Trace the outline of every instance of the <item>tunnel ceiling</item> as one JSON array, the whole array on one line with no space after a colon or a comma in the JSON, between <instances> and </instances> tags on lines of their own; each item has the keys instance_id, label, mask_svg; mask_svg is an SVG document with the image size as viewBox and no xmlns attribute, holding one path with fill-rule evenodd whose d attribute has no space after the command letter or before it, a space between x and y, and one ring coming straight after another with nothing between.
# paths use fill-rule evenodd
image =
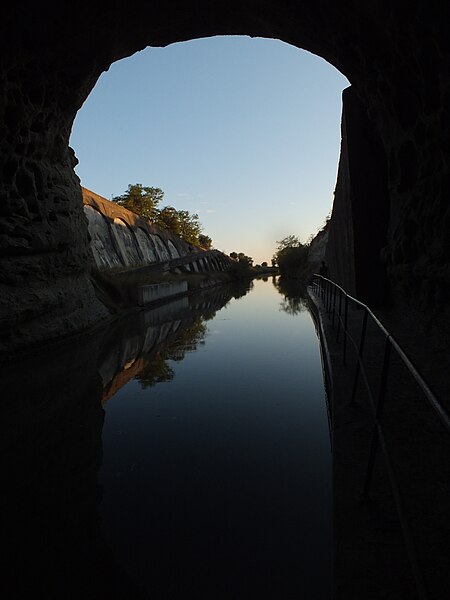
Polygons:
<instances>
[{"instance_id":1,"label":"tunnel ceiling","mask_svg":"<svg viewBox=\"0 0 450 600\"><path fill-rule=\"evenodd\" d=\"M419 308L431 304L436 307L446 301L450 282L448 230L450 226L448 199L450 194L449 157L450 121L448 113L450 102L448 7L434 7L432 2L375 0L371 2L324 0L207 0L121 1L105 2L92 0L88 3L41 3L25 7L18 3L3 9L1 28L0 166L1 170L0 247L2 261L0 323L4 347L24 344L87 327L106 315L96 298L88 277L91 262L78 178L73 172L77 160L67 145L74 117L98 79L113 62L149 46L161 46L180 41L215 35L245 35L276 38L321 56L348 77L382 143L387 165L390 208L388 242L383 254L395 297L416 295Z\"/></svg>"}]
</instances>

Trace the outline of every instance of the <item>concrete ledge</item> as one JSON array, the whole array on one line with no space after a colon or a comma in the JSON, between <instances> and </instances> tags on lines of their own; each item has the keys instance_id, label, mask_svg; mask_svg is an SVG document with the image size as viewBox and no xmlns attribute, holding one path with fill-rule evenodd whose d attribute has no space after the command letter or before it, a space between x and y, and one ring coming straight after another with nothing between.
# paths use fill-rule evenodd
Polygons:
<instances>
[{"instance_id":1,"label":"concrete ledge","mask_svg":"<svg viewBox=\"0 0 450 600\"><path fill-rule=\"evenodd\" d=\"M180 282L169 282L153 284L139 287L138 290L138 305L142 306L168 298L188 293L188 285L186 281L182 281Z\"/></svg>"}]
</instances>

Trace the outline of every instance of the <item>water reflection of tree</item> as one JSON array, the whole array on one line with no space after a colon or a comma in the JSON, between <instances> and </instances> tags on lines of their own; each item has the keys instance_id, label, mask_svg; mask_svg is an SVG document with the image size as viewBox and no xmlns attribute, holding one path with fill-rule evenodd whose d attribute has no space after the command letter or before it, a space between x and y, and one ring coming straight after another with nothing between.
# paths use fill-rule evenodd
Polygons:
<instances>
[{"instance_id":1,"label":"water reflection of tree","mask_svg":"<svg viewBox=\"0 0 450 600\"><path fill-rule=\"evenodd\" d=\"M253 281L245 279L235 281L218 289L216 293L200 294L197 298L191 297L191 308L194 314L199 310L203 313L190 323L185 321L179 327L176 337L162 344L159 349L146 359L143 367L135 377L143 389L152 387L158 383L171 381L176 373L167 361L182 361L187 353L197 350L199 346L204 345L207 328L206 322L215 317L217 311L225 307L232 298L238 299L243 297L250 292L254 285ZM212 304L208 307L204 306L205 298Z\"/></svg>"},{"instance_id":2,"label":"water reflection of tree","mask_svg":"<svg viewBox=\"0 0 450 600\"><path fill-rule=\"evenodd\" d=\"M234 298L238 299L245 296L252 290L254 286L254 281L246 279L240 279L242 280L237 280L232 284L231 288L231 292Z\"/></svg>"},{"instance_id":3,"label":"water reflection of tree","mask_svg":"<svg viewBox=\"0 0 450 600\"><path fill-rule=\"evenodd\" d=\"M195 351L199 345L204 345L205 343L204 339L207 331L207 327L204 317L198 317L194 323L180 332L175 341L171 344L169 346L166 353L166 358L177 362L183 360L186 353Z\"/></svg>"},{"instance_id":4,"label":"water reflection of tree","mask_svg":"<svg viewBox=\"0 0 450 600\"><path fill-rule=\"evenodd\" d=\"M299 314L307 310L305 288L305 284L303 280L280 277L278 278L273 278L273 284L284 298L280 304L280 310L294 316Z\"/></svg>"},{"instance_id":5,"label":"water reflection of tree","mask_svg":"<svg viewBox=\"0 0 450 600\"><path fill-rule=\"evenodd\" d=\"M192 324L182 329L179 333L176 338L164 346L151 357L136 377L143 389L150 388L158 383L171 381L175 374L173 368L165 361L172 360L178 362L184 359L186 353L195 351L199 345L205 344L204 338L207 331L207 327L204 321L203 317L198 317Z\"/></svg>"}]
</instances>

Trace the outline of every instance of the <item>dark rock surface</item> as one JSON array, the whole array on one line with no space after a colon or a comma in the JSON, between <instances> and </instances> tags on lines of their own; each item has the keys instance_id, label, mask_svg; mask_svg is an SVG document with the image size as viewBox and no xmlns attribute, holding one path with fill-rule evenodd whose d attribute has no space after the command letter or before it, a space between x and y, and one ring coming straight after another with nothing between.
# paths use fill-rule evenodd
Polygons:
<instances>
[{"instance_id":1,"label":"dark rock surface","mask_svg":"<svg viewBox=\"0 0 450 600\"><path fill-rule=\"evenodd\" d=\"M369 3L325 0L307 1L269 0L263 3L251 0L144 2L128 2L52 3L44 1L34 6L11 5L3 10L1 27L0 100L0 178L1 348L6 350L87 328L107 314L95 296L88 277L90 266L86 220L83 214L80 187L73 170L76 160L68 144L73 119L100 75L114 62L150 45L161 46L178 41L220 34L239 34L277 38L322 56L347 76L377 138L386 167L389 212L386 224L386 242L381 251L391 301L398 306L410 302L426 319L430 327L448 332L450 276L449 254L450 134L450 49L448 33L449 6L421 0L394 3L378 0ZM362 219L357 231L360 240L369 234L371 225Z\"/></svg>"},{"instance_id":2,"label":"dark rock surface","mask_svg":"<svg viewBox=\"0 0 450 600\"><path fill-rule=\"evenodd\" d=\"M382 261L382 255L387 243L388 218L389 204L388 199L386 162L380 139L367 117L365 109L356 95L354 89L350 87L343 91L343 102L341 152L332 214L329 224L330 234L326 252L326 258L329 268L329 277L340 284L348 292L369 305L381 305L385 302L387 294L386 283L386 266Z\"/></svg>"}]
</instances>

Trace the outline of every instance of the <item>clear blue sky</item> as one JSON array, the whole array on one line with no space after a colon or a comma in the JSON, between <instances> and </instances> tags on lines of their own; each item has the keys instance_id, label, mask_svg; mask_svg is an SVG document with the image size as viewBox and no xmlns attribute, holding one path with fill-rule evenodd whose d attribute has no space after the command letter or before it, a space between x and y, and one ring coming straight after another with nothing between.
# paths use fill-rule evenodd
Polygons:
<instances>
[{"instance_id":1,"label":"clear blue sky","mask_svg":"<svg viewBox=\"0 0 450 600\"><path fill-rule=\"evenodd\" d=\"M80 162L76 169L82 185L109 199L124 192L130 183L159 187L165 192L164 203L198 213L205 233L212 237L214 246L226 252L241 251L253 257L256 263L270 261L278 240L292 233L304 241L321 227L332 205L340 146L341 93L349 84L345 77L321 58L276 40L233 36L211 38L175 44L164 48L149 48L114 64L102 76L76 117L70 142Z\"/></svg>"}]
</instances>

